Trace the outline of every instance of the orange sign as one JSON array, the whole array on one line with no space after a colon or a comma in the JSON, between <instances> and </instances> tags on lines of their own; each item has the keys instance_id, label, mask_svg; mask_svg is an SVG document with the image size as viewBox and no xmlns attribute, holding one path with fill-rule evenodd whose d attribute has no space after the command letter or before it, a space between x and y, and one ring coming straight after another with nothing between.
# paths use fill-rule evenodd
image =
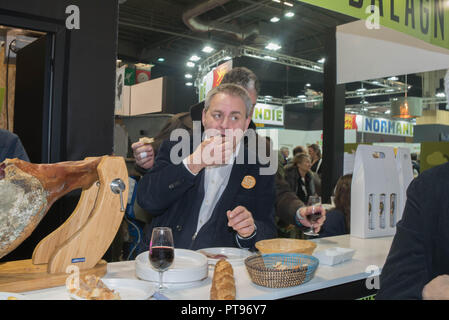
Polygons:
<instances>
[{"instance_id":1,"label":"orange sign","mask_svg":"<svg viewBox=\"0 0 449 320\"><path fill-rule=\"evenodd\" d=\"M352 114L345 114L345 124L344 129L356 129L357 131L356 115Z\"/></svg>"},{"instance_id":2,"label":"orange sign","mask_svg":"<svg viewBox=\"0 0 449 320\"><path fill-rule=\"evenodd\" d=\"M232 61L229 61L222 64L215 69L213 71L213 84L212 88L217 87L221 82L224 76L232 67Z\"/></svg>"}]
</instances>

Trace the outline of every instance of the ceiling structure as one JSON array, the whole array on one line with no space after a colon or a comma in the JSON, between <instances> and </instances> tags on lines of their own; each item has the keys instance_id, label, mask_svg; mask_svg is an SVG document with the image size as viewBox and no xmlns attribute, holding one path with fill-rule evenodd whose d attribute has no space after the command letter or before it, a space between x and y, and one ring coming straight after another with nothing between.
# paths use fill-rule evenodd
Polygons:
<instances>
[{"instance_id":1,"label":"ceiling structure","mask_svg":"<svg viewBox=\"0 0 449 320\"><path fill-rule=\"evenodd\" d=\"M211 0L207 1L191 0L120 0L118 47L118 58L125 62L154 64L152 72L154 77L167 75L183 79L186 73L192 74L193 80L200 77L227 57L243 57L245 66L255 71L261 82L260 100L266 96L273 97L273 103L303 103L304 96L310 101L321 98L315 94L323 91L322 58L326 58L324 45L329 29L356 20L350 17L292 0ZM421 77L414 75L408 75L407 86L400 77L396 80L376 79L370 82L351 83L346 85L347 97L347 111L384 114L389 110L388 98L403 95L406 87L410 95L421 96ZM200 58L192 69L185 65L194 54ZM265 48L270 41L282 47L274 52ZM201 51L206 44L214 49L210 54ZM272 22L272 17L277 17L280 21ZM287 12L292 12L294 16L286 17ZM265 59L266 55L278 61ZM157 61L161 57L165 61Z\"/></svg>"}]
</instances>

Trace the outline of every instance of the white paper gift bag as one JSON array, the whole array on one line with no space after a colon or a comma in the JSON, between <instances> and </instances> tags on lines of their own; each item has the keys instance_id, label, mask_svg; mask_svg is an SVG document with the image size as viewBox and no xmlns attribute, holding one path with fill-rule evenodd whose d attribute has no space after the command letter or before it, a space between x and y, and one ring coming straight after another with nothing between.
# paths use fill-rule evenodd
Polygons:
<instances>
[{"instance_id":1,"label":"white paper gift bag","mask_svg":"<svg viewBox=\"0 0 449 320\"><path fill-rule=\"evenodd\" d=\"M354 168L351 191L351 235L362 238L380 237L385 236L394 235L396 230L396 224L398 220L398 202L400 195L400 189L399 176L393 147L363 145L359 145L357 149L354 164Z\"/></svg>"}]
</instances>

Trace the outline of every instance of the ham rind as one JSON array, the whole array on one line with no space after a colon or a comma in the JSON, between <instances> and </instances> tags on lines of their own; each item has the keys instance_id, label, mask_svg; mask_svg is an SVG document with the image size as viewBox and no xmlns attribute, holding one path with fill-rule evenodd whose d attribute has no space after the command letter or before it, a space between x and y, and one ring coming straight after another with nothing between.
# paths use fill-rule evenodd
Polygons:
<instances>
[{"instance_id":1,"label":"ham rind","mask_svg":"<svg viewBox=\"0 0 449 320\"><path fill-rule=\"evenodd\" d=\"M24 241L33 231L55 201L72 190L80 188L87 189L98 179L97 167L102 157L80 161L63 162L52 164L34 164L17 159L6 159L0 166L0 259L12 251Z\"/></svg>"}]
</instances>

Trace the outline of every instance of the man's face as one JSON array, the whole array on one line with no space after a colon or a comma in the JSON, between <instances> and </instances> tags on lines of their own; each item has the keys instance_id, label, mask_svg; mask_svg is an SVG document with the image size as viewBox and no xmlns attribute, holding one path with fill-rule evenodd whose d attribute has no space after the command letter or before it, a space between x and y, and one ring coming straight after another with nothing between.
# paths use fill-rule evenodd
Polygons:
<instances>
[{"instance_id":1,"label":"man's face","mask_svg":"<svg viewBox=\"0 0 449 320\"><path fill-rule=\"evenodd\" d=\"M308 152L310 156L311 157L315 157L315 153L313 148L309 147L308 148Z\"/></svg>"},{"instance_id":2,"label":"man's face","mask_svg":"<svg viewBox=\"0 0 449 320\"><path fill-rule=\"evenodd\" d=\"M221 135L225 136L225 130L235 130L239 129L246 132L252 117L246 117L246 109L244 101L239 97L230 95L226 93L218 93L211 99L209 107L207 111L203 110L202 121L205 130L214 129L218 130Z\"/></svg>"}]
</instances>

